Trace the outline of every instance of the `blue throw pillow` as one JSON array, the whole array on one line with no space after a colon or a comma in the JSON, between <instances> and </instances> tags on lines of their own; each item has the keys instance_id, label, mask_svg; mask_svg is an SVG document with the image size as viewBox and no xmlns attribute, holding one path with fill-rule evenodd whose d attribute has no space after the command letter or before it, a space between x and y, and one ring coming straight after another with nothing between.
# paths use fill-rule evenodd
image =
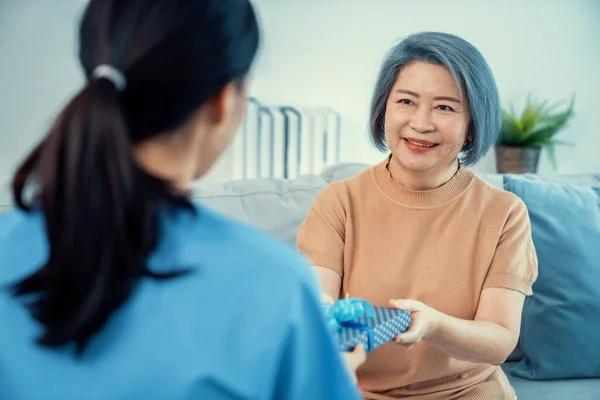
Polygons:
<instances>
[{"instance_id":1,"label":"blue throw pillow","mask_svg":"<svg viewBox=\"0 0 600 400\"><path fill-rule=\"evenodd\" d=\"M513 175L505 175L504 188L520 197L528 208L532 226L532 234L539 262L538 278L533 287L533 296L526 299L523 311L520 345L525 357L510 370L511 374L525 379L600 378L600 188L567 185L544 181L533 180Z\"/></svg>"}]
</instances>

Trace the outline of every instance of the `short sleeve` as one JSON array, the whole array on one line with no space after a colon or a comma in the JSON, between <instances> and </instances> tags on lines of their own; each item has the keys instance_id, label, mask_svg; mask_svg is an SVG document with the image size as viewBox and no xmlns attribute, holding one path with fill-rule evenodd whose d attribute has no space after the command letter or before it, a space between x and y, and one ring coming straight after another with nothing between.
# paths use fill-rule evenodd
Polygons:
<instances>
[{"instance_id":1,"label":"short sleeve","mask_svg":"<svg viewBox=\"0 0 600 400\"><path fill-rule=\"evenodd\" d=\"M361 398L358 389L347 368L335 343L327 325L320 300L315 276L314 282L310 285L303 285L295 294L288 310L288 319L289 323L279 364L276 392L274 398L285 400L325 399L340 399L357 400Z\"/></svg>"},{"instance_id":2,"label":"short sleeve","mask_svg":"<svg viewBox=\"0 0 600 400\"><path fill-rule=\"evenodd\" d=\"M341 182L334 182L323 189L316 197L311 206L307 216L299 228L296 245L299 251L310 260L313 265L328 268L343 276L343 264L345 240L345 230L346 212L342 202L342 189Z\"/></svg>"},{"instance_id":3,"label":"short sleeve","mask_svg":"<svg viewBox=\"0 0 600 400\"><path fill-rule=\"evenodd\" d=\"M495 287L516 290L527 296L532 295L532 286L537 278L538 270L538 261L532 237L530 218L526 207L522 200L515 196L515 202L509 213L499 238L483 288Z\"/></svg>"}]
</instances>

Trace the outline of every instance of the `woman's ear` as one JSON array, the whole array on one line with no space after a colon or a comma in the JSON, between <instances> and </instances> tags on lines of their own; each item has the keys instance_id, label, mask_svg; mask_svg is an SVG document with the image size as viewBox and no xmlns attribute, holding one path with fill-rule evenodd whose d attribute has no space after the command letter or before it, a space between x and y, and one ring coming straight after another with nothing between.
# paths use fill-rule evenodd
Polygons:
<instances>
[{"instance_id":1,"label":"woman's ear","mask_svg":"<svg viewBox=\"0 0 600 400\"><path fill-rule=\"evenodd\" d=\"M208 114L212 124L217 125L222 125L225 121L229 120L235 111L236 101L239 95L236 82L232 81L226 85L207 102Z\"/></svg>"}]
</instances>

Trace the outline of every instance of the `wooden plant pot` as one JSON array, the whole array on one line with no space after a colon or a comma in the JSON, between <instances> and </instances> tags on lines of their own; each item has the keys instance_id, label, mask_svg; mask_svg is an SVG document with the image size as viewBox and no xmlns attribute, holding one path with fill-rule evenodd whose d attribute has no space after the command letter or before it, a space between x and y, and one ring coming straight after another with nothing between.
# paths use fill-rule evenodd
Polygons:
<instances>
[{"instance_id":1,"label":"wooden plant pot","mask_svg":"<svg viewBox=\"0 0 600 400\"><path fill-rule=\"evenodd\" d=\"M531 173L537 173L541 149L540 147L516 147L500 145L495 145L496 155L496 164L498 173L510 173L514 174Z\"/></svg>"}]
</instances>

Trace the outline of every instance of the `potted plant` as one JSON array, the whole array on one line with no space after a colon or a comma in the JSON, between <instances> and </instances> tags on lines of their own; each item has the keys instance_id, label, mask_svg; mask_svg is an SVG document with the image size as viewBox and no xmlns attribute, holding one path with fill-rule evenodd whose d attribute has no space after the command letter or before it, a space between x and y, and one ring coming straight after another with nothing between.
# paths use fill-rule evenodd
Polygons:
<instances>
[{"instance_id":1,"label":"potted plant","mask_svg":"<svg viewBox=\"0 0 600 400\"><path fill-rule=\"evenodd\" d=\"M559 112L555 111L561 102L551 106L547 106L547 101L540 102L529 96L522 114L517 116L511 105L510 112L503 109L501 130L495 147L497 169L498 173L537 173L540 153L542 148L546 149L553 168L556 169L556 162L554 148L557 144L570 145L570 143L555 139L555 135L564 128L573 115L574 95L567 109Z\"/></svg>"}]
</instances>

